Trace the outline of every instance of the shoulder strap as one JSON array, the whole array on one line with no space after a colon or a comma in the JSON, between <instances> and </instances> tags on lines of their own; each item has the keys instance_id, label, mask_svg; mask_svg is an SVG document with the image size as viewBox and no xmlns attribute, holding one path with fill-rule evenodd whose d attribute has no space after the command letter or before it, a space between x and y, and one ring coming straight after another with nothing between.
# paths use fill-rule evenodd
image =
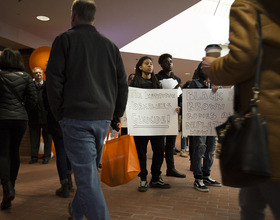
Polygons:
<instances>
[{"instance_id":1,"label":"shoulder strap","mask_svg":"<svg viewBox=\"0 0 280 220\"><path fill-rule=\"evenodd\" d=\"M23 106L25 105L24 101L22 99L16 92L7 82L5 78L6 77L4 77L0 75L0 78L4 85L8 86L7 87L14 95Z\"/></svg>"},{"instance_id":2,"label":"shoulder strap","mask_svg":"<svg viewBox=\"0 0 280 220\"><path fill-rule=\"evenodd\" d=\"M254 87L252 88L254 93L254 100L256 101L258 99L259 87L260 74L261 64L261 59L262 41L262 35L261 24L260 13L257 9L256 11L257 15L257 19L259 27L259 43L258 54L256 70L254 82Z\"/></svg>"}]
</instances>

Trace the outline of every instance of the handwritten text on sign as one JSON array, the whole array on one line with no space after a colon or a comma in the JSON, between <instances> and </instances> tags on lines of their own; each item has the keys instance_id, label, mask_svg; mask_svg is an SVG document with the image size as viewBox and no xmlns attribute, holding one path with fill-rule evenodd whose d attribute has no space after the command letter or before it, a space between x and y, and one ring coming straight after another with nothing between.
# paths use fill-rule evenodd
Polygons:
<instances>
[{"instance_id":1,"label":"handwritten text on sign","mask_svg":"<svg viewBox=\"0 0 280 220\"><path fill-rule=\"evenodd\" d=\"M182 122L183 136L217 136L216 132L215 127L225 122L229 116L233 114L233 89L220 89L214 94L211 89L183 89L183 108Z\"/></svg>"},{"instance_id":2,"label":"handwritten text on sign","mask_svg":"<svg viewBox=\"0 0 280 220\"><path fill-rule=\"evenodd\" d=\"M144 89L129 87L129 93L127 105L126 112L128 131L129 134L137 136L143 136L166 135L178 135L178 116L176 112L175 113L175 108L178 107L177 94L177 90L173 89Z\"/></svg>"}]
</instances>

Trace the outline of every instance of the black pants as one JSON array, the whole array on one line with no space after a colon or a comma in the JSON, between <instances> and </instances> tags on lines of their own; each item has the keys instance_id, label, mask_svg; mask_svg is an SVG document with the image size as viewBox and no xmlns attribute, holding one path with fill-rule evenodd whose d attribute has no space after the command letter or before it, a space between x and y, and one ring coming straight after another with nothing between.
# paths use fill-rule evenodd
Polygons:
<instances>
[{"instance_id":1,"label":"black pants","mask_svg":"<svg viewBox=\"0 0 280 220\"><path fill-rule=\"evenodd\" d=\"M54 142L56 153L56 161L59 178L61 182L62 185L67 179L68 172L69 173L70 173L72 169L71 170L71 165L69 160L66 154L64 147L63 137L61 136L52 136Z\"/></svg>"},{"instance_id":2,"label":"black pants","mask_svg":"<svg viewBox=\"0 0 280 220\"><path fill-rule=\"evenodd\" d=\"M44 142L44 152L43 159L49 159L51 158L52 142L52 136L48 134L47 125L48 124L41 124L35 125L31 124L33 125L29 125L30 138L31 148L31 157L34 158L38 158L38 153L40 145L41 131L42 128L42 135Z\"/></svg>"},{"instance_id":3,"label":"black pants","mask_svg":"<svg viewBox=\"0 0 280 220\"><path fill-rule=\"evenodd\" d=\"M1 183L3 184L9 181L14 182L17 178L19 167L20 166L19 147L26 129L27 125L27 120L0 120L0 175Z\"/></svg>"},{"instance_id":4,"label":"black pants","mask_svg":"<svg viewBox=\"0 0 280 220\"><path fill-rule=\"evenodd\" d=\"M147 166L147 145L149 140L150 140L152 149L153 151L152 161L151 170L152 178L154 179L158 179L158 178L161 173L161 167L163 162L164 154L164 136L134 136L134 138L138 155L141 170L138 176L143 180L147 177L148 173Z\"/></svg>"},{"instance_id":5,"label":"black pants","mask_svg":"<svg viewBox=\"0 0 280 220\"><path fill-rule=\"evenodd\" d=\"M165 158L167 166L167 169L173 169L175 167L174 164L174 151L176 139L177 136L175 135L168 135L170 136L166 136L165 153Z\"/></svg>"}]
</instances>

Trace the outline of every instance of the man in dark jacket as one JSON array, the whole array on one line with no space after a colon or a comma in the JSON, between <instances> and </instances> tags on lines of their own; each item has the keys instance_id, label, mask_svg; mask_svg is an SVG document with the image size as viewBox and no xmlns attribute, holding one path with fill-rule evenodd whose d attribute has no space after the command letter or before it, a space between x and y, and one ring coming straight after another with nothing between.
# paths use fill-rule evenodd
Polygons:
<instances>
[{"instance_id":1,"label":"man in dark jacket","mask_svg":"<svg viewBox=\"0 0 280 220\"><path fill-rule=\"evenodd\" d=\"M36 163L38 160L38 154L40 145L41 131L42 129L42 135L44 142L44 147L43 164L47 164L49 160L51 157L52 139L51 135L48 134L47 125L47 112L44 107L43 102L42 93L45 86L45 82L43 79L43 73L44 75L42 68L38 67L36 67L32 70L35 81L34 79L34 82L37 93L37 101L36 105L32 110L28 112L29 121L28 122L30 135L31 151L31 161L28 163L31 164Z\"/></svg>"},{"instance_id":2,"label":"man in dark jacket","mask_svg":"<svg viewBox=\"0 0 280 220\"><path fill-rule=\"evenodd\" d=\"M71 163L74 174L77 187L76 195L73 200L69 205L69 211L73 219L78 220L82 220L85 215L87 219L106 220L110 219L106 203L100 185L100 179L98 171L98 167L103 148L103 144L111 121L114 117L117 121L122 117L126 106L128 91L127 77L119 50L116 45L107 38L98 32L93 25L96 8L94 1L88 0L74 0L72 7L71 24L72 28L58 36L53 43L47 68L47 92L51 109L57 121L59 121L62 129L65 149L67 155Z\"/></svg>"},{"instance_id":3,"label":"man in dark jacket","mask_svg":"<svg viewBox=\"0 0 280 220\"><path fill-rule=\"evenodd\" d=\"M187 176L184 174L179 172L175 169L174 160L174 153L176 149L175 147L176 139L177 135L169 135L164 139L166 140L165 149L165 158L167 166L167 168L166 175L180 178L184 178ZM162 69L158 74L156 74L157 79L160 81L164 79L171 79L175 80L177 85L173 88L175 89L179 88L181 83L181 79L175 75L172 71L173 69L173 65L172 56L169 54L162 54L159 58L158 63L161 65Z\"/></svg>"}]
</instances>

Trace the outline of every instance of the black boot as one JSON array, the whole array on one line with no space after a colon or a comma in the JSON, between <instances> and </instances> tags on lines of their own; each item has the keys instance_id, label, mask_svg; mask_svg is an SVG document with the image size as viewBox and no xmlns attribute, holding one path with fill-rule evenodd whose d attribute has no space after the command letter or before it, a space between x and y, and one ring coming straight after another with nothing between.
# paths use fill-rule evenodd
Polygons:
<instances>
[{"instance_id":1,"label":"black boot","mask_svg":"<svg viewBox=\"0 0 280 220\"><path fill-rule=\"evenodd\" d=\"M72 179L71 174L69 174L67 175L68 179L68 189L72 189L73 187Z\"/></svg>"},{"instance_id":2,"label":"black boot","mask_svg":"<svg viewBox=\"0 0 280 220\"><path fill-rule=\"evenodd\" d=\"M7 209L12 206L11 202L15 197L15 195L14 190L10 181L9 181L3 184L3 199L1 205L1 210Z\"/></svg>"},{"instance_id":3,"label":"black boot","mask_svg":"<svg viewBox=\"0 0 280 220\"><path fill-rule=\"evenodd\" d=\"M68 181L64 182L66 183L61 184L61 188L56 190L56 195L61 197L64 198L68 198L69 196L69 194Z\"/></svg>"}]
</instances>

